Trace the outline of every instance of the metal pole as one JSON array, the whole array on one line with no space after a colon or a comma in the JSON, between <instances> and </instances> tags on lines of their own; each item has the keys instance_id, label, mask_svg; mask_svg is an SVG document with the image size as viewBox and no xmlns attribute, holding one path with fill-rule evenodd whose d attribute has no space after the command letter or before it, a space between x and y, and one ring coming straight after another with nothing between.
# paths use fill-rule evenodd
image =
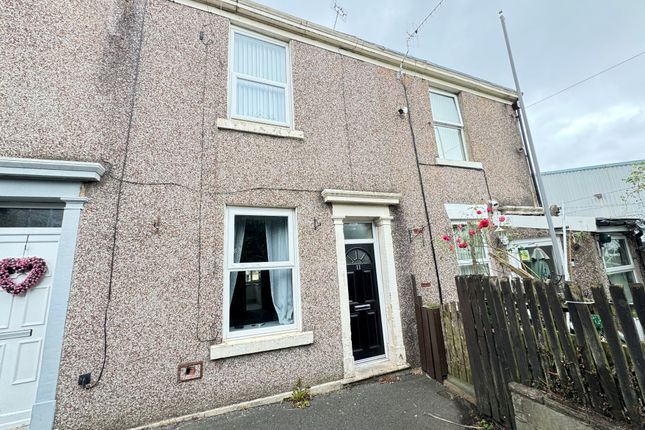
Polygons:
<instances>
[{"instance_id":1,"label":"metal pole","mask_svg":"<svg viewBox=\"0 0 645 430\"><path fill-rule=\"evenodd\" d=\"M527 137L527 144L534 169L535 178L548 226L550 238L552 242L553 254L555 258L555 266L556 272L560 277L564 276L564 268L561 250L558 243L547 197L545 192L540 169L534 146L529 124L524 104L523 97L516 71L505 21L502 10L499 12L500 18L503 31L513 76L522 116L521 120L524 120L525 129Z\"/></svg>"},{"instance_id":2,"label":"metal pole","mask_svg":"<svg viewBox=\"0 0 645 430\"><path fill-rule=\"evenodd\" d=\"M560 214L562 218L562 226L563 248L563 252L564 272L565 280L570 280L569 267L568 245L567 230L566 216L565 209L563 201L560 208Z\"/></svg>"}]
</instances>

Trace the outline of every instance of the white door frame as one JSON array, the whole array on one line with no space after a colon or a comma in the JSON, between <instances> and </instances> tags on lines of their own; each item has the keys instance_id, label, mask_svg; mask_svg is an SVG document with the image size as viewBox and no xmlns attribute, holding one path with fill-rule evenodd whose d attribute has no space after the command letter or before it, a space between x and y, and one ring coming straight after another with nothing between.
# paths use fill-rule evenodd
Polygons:
<instances>
[{"instance_id":1,"label":"white door frame","mask_svg":"<svg viewBox=\"0 0 645 430\"><path fill-rule=\"evenodd\" d=\"M399 193L386 193L331 190L324 190L322 194L324 201L332 204L332 215L335 231L341 321L344 376L347 380L358 379L370 372L370 366L377 366L382 370L394 370L407 366L407 360L403 340L401 316L394 258L394 250L391 231L391 222L393 218L390 214L389 205L398 205L401 197ZM383 300L382 307L382 317L386 356L385 363L381 360L362 363L358 368L353 357L349 305L349 297L346 270L344 223L347 222L372 220L375 227L375 256L379 270Z\"/></svg>"},{"instance_id":2,"label":"white door frame","mask_svg":"<svg viewBox=\"0 0 645 430\"><path fill-rule=\"evenodd\" d=\"M105 170L99 163L11 158L0 157L0 199L9 201L52 202L65 203L56 263L52 280L52 289L38 382L36 397L32 410L30 429L45 429L50 430L53 426L56 407L56 392L69 295L70 290L80 213L87 199L81 196L83 182L99 181Z\"/></svg>"},{"instance_id":3,"label":"white door frame","mask_svg":"<svg viewBox=\"0 0 645 430\"><path fill-rule=\"evenodd\" d=\"M362 244L370 244L373 246L375 271L377 288L379 303L379 317L381 321L381 332L384 345L388 337L388 328L385 322L385 299L384 295L381 268L381 261L379 249L378 232L375 223L371 220L348 218L344 219L343 224L356 222L369 223L372 231L372 239L344 239L344 256L346 265L346 249L347 245ZM362 366L377 361L382 361L389 357L389 349L385 347L383 355L376 356L354 361L356 366ZM345 265L345 277L347 277L347 270Z\"/></svg>"}]
</instances>

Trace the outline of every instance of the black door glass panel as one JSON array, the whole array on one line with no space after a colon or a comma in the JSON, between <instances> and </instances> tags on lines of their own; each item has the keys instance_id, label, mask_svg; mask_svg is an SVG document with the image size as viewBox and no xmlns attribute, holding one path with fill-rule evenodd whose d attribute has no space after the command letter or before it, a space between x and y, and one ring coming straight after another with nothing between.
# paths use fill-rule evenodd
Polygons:
<instances>
[{"instance_id":1,"label":"black door glass panel","mask_svg":"<svg viewBox=\"0 0 645 430\"><path fill-rule=\"evenodd\" d=\"M35 228L56 228L61 227L64 209L56 208L12 208L0 207L0 228L12 227Z\"/></svg>"}]
</instances>

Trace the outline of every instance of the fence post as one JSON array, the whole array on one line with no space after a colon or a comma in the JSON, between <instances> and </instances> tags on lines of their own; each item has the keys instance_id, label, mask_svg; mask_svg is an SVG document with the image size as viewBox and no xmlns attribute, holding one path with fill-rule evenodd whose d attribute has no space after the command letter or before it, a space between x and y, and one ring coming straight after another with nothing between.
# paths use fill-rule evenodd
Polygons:
<instances>
[{"instance_id":1,"label":"fence post","mask_svg":"<svg viewBox=\"0 0 645 430\"><path fill-rule=\"evenodd\" d=\"M634 424L640 422L639 403L634 390L623 351L613 318L612 317L605 291L603 287L592 287L592 294L596 303L596 308L601 318L607 341L621 389L627 410L628 415Z\"/></svg>"}]
</instances>

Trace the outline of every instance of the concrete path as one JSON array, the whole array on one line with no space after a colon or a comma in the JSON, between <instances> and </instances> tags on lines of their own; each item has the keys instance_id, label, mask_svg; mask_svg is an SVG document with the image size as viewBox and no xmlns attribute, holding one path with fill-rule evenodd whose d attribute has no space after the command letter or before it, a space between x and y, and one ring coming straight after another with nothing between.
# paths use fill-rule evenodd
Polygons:
<instances>
[{"instance_id":1,"label":"concrete path","mask_svg":"<svg viewBox=\"0 0 645 430\"><path fill-rule=\"evenodd\" d=\"M297 409L287 402L234 412L205 419L181 423L163 429L166 430L199 430L291 429L318 430L327 429L367 430L388 429L404 429L409 430L420 429L457 430L461 428L424 414L428 412L454 422L465 424L473 424L472 410L466 402L453 396L440 384L424 375L414 375L408 374L399 376L400 380L390 383L371 382L354 385L340 391L314 397L309 408Z\"/></svg>"}]
</instances>

